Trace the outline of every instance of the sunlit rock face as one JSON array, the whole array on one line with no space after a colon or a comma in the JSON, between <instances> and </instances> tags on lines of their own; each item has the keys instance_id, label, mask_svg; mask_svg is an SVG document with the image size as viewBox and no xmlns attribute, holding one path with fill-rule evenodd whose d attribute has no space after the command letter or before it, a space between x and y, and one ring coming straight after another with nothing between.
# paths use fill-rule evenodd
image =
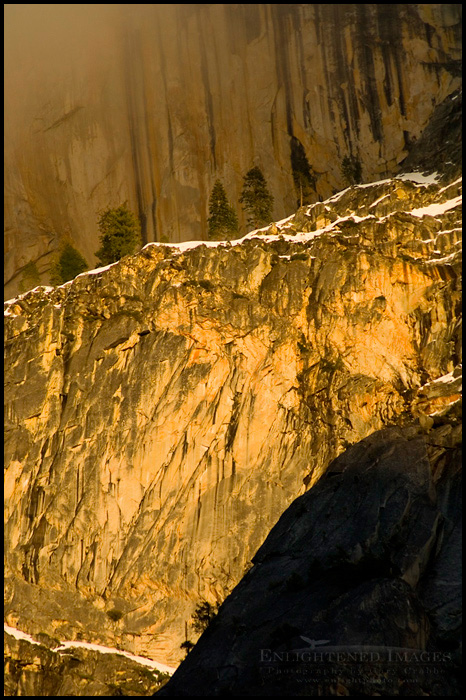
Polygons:
<instances>
[{"instance_id":1,"label":"sunlit rock face","mask_svg":"<svg viewBox=\"0 0 466 700\"><path fill-rule=\"evenodd\" d=\"M7 13L6 132L6 297L11 297L29 282L23 267L33 260L44 282L59 240L70 237L92 266L98 244L97 211L127 200L141 218L145 241L205 238L209 195L216 179L222 180L230 199L237 207L244 174L254 165L261 166L275 199L273 216L276 220L294 211L301 195L295 184L304 173L309 187L308 202L327 197L345 185L341 164L347 155L360 161L364 182L394 173L427 122L434 108L459 85L458 62L460 55L460 5L283 5L116 5L113 10L100 6L81 15L78 6L54 6L50 16L42 5L39 17L30 5L25 16Z\"/></svg>"},{"instance_id":2,"label":"sunlit rock face","mask_svg":"<svg viewBox=\"0 0 466 700\"><path fill-rule=\"evenodd\" d=\"M83 646L69 647L60 646L58 641L45 634L39 634L39 641L26 639L26 635L14 635L16 631L4 632L4 696L80 696L91 697L95 696L148 695L159 689L168 677L129 658L114 650L115 653L101 652L97 649L89 649Z\"/></svg>"},{"instance_id":3,"label":"sunlit rock face","mask_svg":"<svg viewBox=\"0 0 466 700\"><path fill-rule=\"evenodd\" d=\"M387 425L418 419L427 431L439 414L457 401L460 394L460 178L447 183L417 174L349 188L320 203L301 208L295 215L231 243L152 245L106 269L82 275L60 288L39 288L5 304L6 417L6 614L8 623L34 634L46 632L60 639L99 641L174 664L182 657L179 647L186 635L195 640L190 618L199 601L220 602L242 576L256 551L288 504L318 481L330 462L348 447Z\"/></svg>"}]
</instances>

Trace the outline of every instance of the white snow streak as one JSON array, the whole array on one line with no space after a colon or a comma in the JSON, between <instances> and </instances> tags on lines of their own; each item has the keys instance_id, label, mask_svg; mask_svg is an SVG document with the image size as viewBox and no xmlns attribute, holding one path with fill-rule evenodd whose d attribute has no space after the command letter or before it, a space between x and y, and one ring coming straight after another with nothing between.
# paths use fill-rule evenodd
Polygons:
<instances>
[{"instance_id":1,"label":"white snow streak","mask_svg":"<svg viewBox=\"0 0 466 700\"><path fill-rule=\"evenodd\" d=\"M438 194L440 194L445 191L449 189L449 188L462 182L462 176L460 176L454 181L445 186L438 191Z\"/></svg>"},{"instance_id":2,"label":"white snow streak","mask_svg":"<svg viewBox=\"0 0 466 700\"><path fill-rule=\"evenodd\" d=\"M435 203L422 208L413 209L409 213L414 216L421 218L427 215L434 217L439 216L443 214L447 211L456 207L460 205L463 197L459 196L452 199L442 203Z\"/></svg>"},{"instance_id":3,"label":"white snow streak","mask_svg":"<svg viewBox=\"0 0 466 700\"><path fill-rule=\"evenodd\" d=\"M445 264L450 263L458 259L459 252L458 251L454 251L454 252L445 257L441 258L435 258L428 261L428 264L436 264L443 263ZM438 253L441 251L433 251Z\"/></svg>"},{"instance_id":4,"label":"white snow streak","mask_svg":"<svg viewBox=\"0 0 466 700\"><path fill-rule=\"evenodd\" d=\"M405 180L411 181L417 184L424 185L437 184L440 176L437 172L432 173L426 176L419 172L413 172L409 173L404 173L397 175L394 179Z\"/></svg>"},{"instance_id":5,"label":"white snow streak","mask_svg":"<svg viewBox=\"0 0 466 700\"><path fill-rule=\"evenodd\" d=\"M32 292L43 291L44 293L48 293L54 289L54 287L48 286L42 286L40 285L17 296L4 301L4 305L11 305L23 299Z\"/></svg>"},{"instance_id":6,"label":"white snow streak","mask_svg":"<svg viewBox=\"0 0 466 700\"><path fill-rule=\"evenodd\" d=\"M22 631L9 626L4 622L4 631L11 636L18 640L23 640L36 645L40 645L40 643L33 639L32 636Z\"/></svg>"},{"instance_id":7,"label":"white snow streak","mask_svg":"<svg viewBox=\"0 0 466 700\"><path fill-rule=\"evenodd\" d=\"M282 228L282 232L275 234L265 234L270 225L249 232L242 238L224 241L217 241L193 240L177 243L148 242L141 250L145 250L151 246L167 247L180 254L201 246L209 248L237 246L248 240L259 238L267 242L271 242L282 239L289 241L308 242L317 236L330 231L340 222L351 219L357 222L370 218L376 218L372 215L360 217L355 214L340 218L325 227L309 233L298 233L294 235L285 235L286 224L292 223L295 213L273 224L278 228ZM392 182L397 180L411 181L419 185L426 186L438 183L439 176L437 172L427 175L417 172L399 174L393 178L391 178L353 186L359 189L364 189ZM462 198L459 196L442 203L436 203L406 212L419 218L428 215L433 217L442 215L447 211L461 204ZM39 286L34 289L4 302L4 305L10 305L22 299L32 291L42 290L46 294L55 287ZM115 262L109 265L84 272L78 275L75 279L92 275L98 275L119 263ZM352 188L348 187L320 203L324 205L337 201ZM459 178L440 190L438 194L459 183L463 178ZM372 207L391 195L385 194L369 206ZM59 286L63 288L71 284L71 280ZM317 205L313 204L306 209L308 213ZM383 221L395 212L379 219ZM9 311L5 308L4 315L10 315Z\"/></svg>"},{"instance_id":8,"label":"white snow streak","mask_svg":"<svg viewBox=\"0 0 466 700\"><path fill-rule=\"evenodd\" d=\"M369 207L370 208L374 207L382 201L390 197L390 194L385 194L372 203Z\"/></svg>"},{"instance_id":9,"label":"white snow streak","mask_svg":"<svg viewBox=\"0 0 466 700\"><path fill-rule=\"evenodd\" d=\"M117 654L125 657L149 668L163 672L172 674L177 669L145 657L134 655L128 652L119 649L111 648L102 645L77 641L65 641L51 651L59 652L66 649L75 648L82 648L98 652L104 654Z\"/></svg>"},{"instance_id":10,"label":"white snow streak","mask_svg":"<svg viewBox=\"0 0 466 700\"><path fill-rule=\"evenodd\" d=\"M451 372L438 378L430 383L430 387L431 386L435 384L448 384L456 381L459 378L454 376L454 371Z\"/></svg>"},{"instance_id":11,"label":"white snow streak","mask_svg":"<svg viewBox=\"0 0 466 700\"><path fill-rule=\"evenodd\" d=\"M72 648L82 648L106 654L116 654L121 655L139 664L164 673L173 674L176 668L167 665L142 656L138 656L122 650L107 647L102 645L89 643L78 641L65 641L51 651L59 653L62 651ZM36 640L32 636L22 631L12 627L4 623L4 631L13 637L18 640L23 640L36 645L42 645Z\"/></svg>"},{"instance_id":12,"label":"white snow streak","mask_svg":"<svg viewBox=\"0 0 466 700\"><path fill-rule=\"evenodd\" d=\"M86 276L90 275L101 274L100 273L109 269L118 263L119 261L109 264L109 265L97 268L81 273L74 278L75 279L82 277L86 277Z\"/></svg>"},{"instance_id":13,"label":"white snow streak","mask_svg":"<svg viewBox=\"0 0 466 700\"><path fill-rule=\"evenodd\" d=\"M390 178L386 179L385 179L368 183L360 184L354 186L359 189L364 189L379 185L384 184L390 183L393 180ZM395 179L397 178L392 178Z\"/></svg>"}]
</instances>

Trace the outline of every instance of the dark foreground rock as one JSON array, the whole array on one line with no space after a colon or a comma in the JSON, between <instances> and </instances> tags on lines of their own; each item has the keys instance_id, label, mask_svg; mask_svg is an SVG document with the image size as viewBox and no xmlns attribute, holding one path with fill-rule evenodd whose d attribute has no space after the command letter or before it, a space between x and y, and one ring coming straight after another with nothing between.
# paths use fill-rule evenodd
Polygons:
<instances>
[{"instance_id":1,"label":"dark foreground rock","mask_svg":"<svg viewBox=\"0 0 466 700\"><path fill-rule=\"evenodd\" d=\"M448 411L448 417L436 416L429 432L417 426L384 428L346 450L330 466L319 482L287 509L253 559L254 564L221 607L219 613L167 685L156 694L163 696L440 695L459 696L458 676L460 640L460 429L457 404Z\"/></svg>"}]
</instances>

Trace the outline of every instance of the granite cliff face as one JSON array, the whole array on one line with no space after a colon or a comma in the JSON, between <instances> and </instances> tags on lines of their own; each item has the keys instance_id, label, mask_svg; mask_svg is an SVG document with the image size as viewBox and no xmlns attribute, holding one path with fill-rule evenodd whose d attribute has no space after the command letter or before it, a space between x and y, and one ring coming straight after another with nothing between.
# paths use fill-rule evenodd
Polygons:
<instances>
[{"instance_id":1,"label":"granite cliff face","mask_svg":"<svg viewBox=\"0 0 466 700\"><path fill-rule=\"evenodd\" d=\"M433 111L459 84L461 5L281 5L174 5L156 5L86 6L89 16L80 15L78 6L41 6L39 16L34 6L7 6L5 157L6 169L6 248L5 297L11 297L32 284L27 275L26 263L33 261L43 281L47 282L50 262L60 240L70 237L92 267L97 246L97 211L127 199L140 216L146 241L199 239L205 237L209 195L217 177L224 183L231 202L238 202L244 175L253 164L261 166L275 198L274 218L278 219L294 211L300 195L295 183L304 179L310 202L326 198L345 185L341 165L347 155L360 161L365 182L395 173L427 123ZM35 27L26 35L24 26Z\"/></svg>"},{"instance_id":2,"label":"granite cliff face","mask_svg":"<svg viewBox=\"0 0 466 700\"><path fill-rule=\"evenodd\" d=\"M6 622L35 635L42 631L62 640L84 638L177 664L186 632L194 640L190 618L199 601L220 602L242 576L273 525L293 500L318 481L331 461L352 445L388 425L418 420L425 431L460 397L460 178L439 182L437 177L414 174L351 187L280 222L231 243L152 245L108 268L84 274L60 288L39 288L6 303L6 442Z\"/></svg>"}]
</instances>

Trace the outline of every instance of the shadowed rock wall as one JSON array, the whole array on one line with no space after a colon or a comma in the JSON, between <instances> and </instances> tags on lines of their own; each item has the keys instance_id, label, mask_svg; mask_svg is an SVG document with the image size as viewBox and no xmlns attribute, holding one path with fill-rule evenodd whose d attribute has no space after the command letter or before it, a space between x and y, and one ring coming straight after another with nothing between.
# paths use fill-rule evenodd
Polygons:
<instances>
[{"instance_id":1,"label":"shadowed rock wall","mask_svg":"<svg viewBox=\"0 0 466 700\"><path fill-rule=\"evenodd\" d=\"M288 508L253 559L254 565L224 603L217 617L158 696L267 696L398 695L461 696L461 411L458 404L448 417L439 418L428 433L414 426L381 430L353 446L331 464L319 483Z\"/></svg>"}]
</instances>

